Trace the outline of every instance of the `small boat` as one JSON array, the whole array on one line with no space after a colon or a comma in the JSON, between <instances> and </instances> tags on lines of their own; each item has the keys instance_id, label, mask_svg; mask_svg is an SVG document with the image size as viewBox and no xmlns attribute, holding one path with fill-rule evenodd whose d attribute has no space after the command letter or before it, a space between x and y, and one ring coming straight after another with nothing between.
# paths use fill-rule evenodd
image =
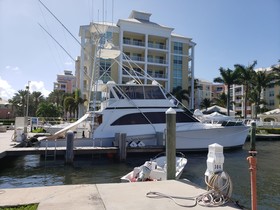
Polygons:
<instances>
[{"instance_id":1,"label":"small boat","mask_svg":"<svg viewBox=\"0 0 280 210\"><path fill-rule=\"evenodd\" d=\"M166 180L167 178L167 163L166 165L167 160L165 155L163 154L165 153L161 153L149 161L147 161L142 165L138 167L136 167L130 172L122 177L121 176L121 181L124 182L132 182L153 181L159 181ZM177 153L176 158L176 166L175 179L179 179L187 163L187 159L183 153Z\"/></svg>"}]
</instances>

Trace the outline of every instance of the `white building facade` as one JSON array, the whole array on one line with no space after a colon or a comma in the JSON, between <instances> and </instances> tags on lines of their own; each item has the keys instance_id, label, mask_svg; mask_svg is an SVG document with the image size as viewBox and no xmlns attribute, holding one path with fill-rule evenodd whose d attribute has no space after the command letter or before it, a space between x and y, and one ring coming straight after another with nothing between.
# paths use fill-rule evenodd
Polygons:
<instances>
[{"instance_id":1,"label":"white building facade","mask_svg":"<svg viewBox=\"0 0 280 210\"><path fill-rule=\"evenodd\" d=\"M132 65L134 72L139 72L138 76L144 84L149 83L147 74L152 77L159 83L164 86L167 91L172 91L173 88L180 86L184 89L190 89L192 96L194 96L194 54L195 43L190 38L179 35L173 33L173 28L167 27L150 21L150 13L136 11L132 11L130 15L127 19L119 19L117 24L107 23L92 23L88 25L80 27L81 45L82 43L81 54L76 63L76 74L78 87L82 90L84 98L90 100L92 81L97 79L106 82L113 79L116 83L125 83L131 80L131 73L127 65ZM121 54L117 59L118 64L114 63L115 61L107 59L94 59L94 55L97 51L97 45L105 43L105 39L111 42L120 49ZM194 108L194 97L188 104L190 108ZM128 64L127 59L133 61L132 64Z\"/></svg>"}]
</instances>

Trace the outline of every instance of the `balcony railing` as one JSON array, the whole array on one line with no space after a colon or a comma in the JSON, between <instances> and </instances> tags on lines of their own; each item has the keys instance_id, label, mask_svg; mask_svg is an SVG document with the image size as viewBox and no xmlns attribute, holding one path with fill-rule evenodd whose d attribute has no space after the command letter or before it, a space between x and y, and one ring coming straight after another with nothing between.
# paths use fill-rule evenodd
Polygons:
<instances>
[{"instance_id":1,"label":"balcony railing","mask_svg":"<svg viewBox=\"0 0 280 210\"><path fill-rule=\"evenodd\" d=\"M148 58L148 62L155 63L163 64L167 64L166 60L157 58Z\"/></svg>"},{"instance_id":2,"label":"balcony railing","mask_svg":"<svg viewBox=\"0 0 280 210\"><path fill-rule=\"evenodd\" d=\"M134 40L130 40L124 39L123 42L124 44L138 46L145 46L145 43L142 41Z\"/></svg>"},{"instance_id":3,"label":"balcony railing","mask_svg":"<svg viewBox=\"0 0 280 210\"><path fill-rule=\"evenodd\" d=\"M166 45L155 43L148 43L148 47L157 49L161 49L166 50L166 48L167 50Z\"/></svg>"},{"instance_id":4,"label":"balcony railing","mask_svg":"<svg viewBox=\"0 0 280 210\"><path fill-rule=\"evenodd\" d=\"M150 76L154 78L165 78L165 74L159 73L149 73Z\"/></svg>"},{"instance_id":5,"label":"balcony railing","mask_svg":"<svg viewBox=\"0 0 280 210\"><path fill-rule=\"evenodd\" d=\"M144 57L136 56L123 56L123 59L130 59L134 61L139 61L144 62L145 60L145 58Z\"/></svg>"}]
</instances>

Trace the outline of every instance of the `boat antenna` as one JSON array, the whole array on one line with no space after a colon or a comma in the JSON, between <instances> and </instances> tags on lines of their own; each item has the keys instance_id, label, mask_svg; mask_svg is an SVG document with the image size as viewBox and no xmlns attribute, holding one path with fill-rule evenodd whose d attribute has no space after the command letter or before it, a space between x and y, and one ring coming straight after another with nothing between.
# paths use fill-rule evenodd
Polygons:
<instances>
[{"instance_id":1,"label":"boat antenna","mask_svg":"<svg viewBox=\"0 0 280 210\"><path fill-rule=\"evenodd\" d=\"M67 53L68 56L74 61L76 60L69 54L71 53L68 53L66 49L51 35L39 22L38 24L51 38L63 49L65 53Z\"/></svg>"},{"instance_id":2,"label":"boat antenna","mask_svg":"<svg viewBox=\"0 0 280 210\"><path fill-rule=\"evenodd\" d=\"M78 44L79 42L79 44L83 49L83 47L79 41L68 29L58 18L54 15L46 5L42 2L40 1L42 0L38 0L45 8L58 22L62 25L64 29L66 29L69 34L75 39Z\"/></svg>"}]
</instances>

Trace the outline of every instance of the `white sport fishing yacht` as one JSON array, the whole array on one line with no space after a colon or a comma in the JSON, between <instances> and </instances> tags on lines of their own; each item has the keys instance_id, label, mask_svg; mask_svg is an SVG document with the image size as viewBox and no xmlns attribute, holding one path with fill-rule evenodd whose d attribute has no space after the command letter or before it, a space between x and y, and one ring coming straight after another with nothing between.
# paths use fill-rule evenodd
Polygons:
<instances>
[{"instance_id":1,"label":"white sport fishing yacht","mask_svg":"<svg viewBox=\"0 0 280 210\"><path fill-rule=\"evenodd\" d=\"M178 106L174 105L173 100L167 97L162 87L156 81L151 84L136 84L132 83L119 85L113 82L109 82L106 84L100 84L98 88L100 90L101 102L99 110L92 112L94 119L94 124L92 134L93 138L97 145L102 146L113 146L116 133L126 133L128 143L132 141L137 142L141 141L146 146L154 146L160 143L164 144L166 125L166 112L169 108L173 108L176 112L176 148L180 150L207 150L209 144L217 143L221 145L225 148L241 147L244 143L248 134L249 127L241 123L228 126L221 124L206 124L201 122L193 116L191 112Z\"/></svg>"}]
</instances>

